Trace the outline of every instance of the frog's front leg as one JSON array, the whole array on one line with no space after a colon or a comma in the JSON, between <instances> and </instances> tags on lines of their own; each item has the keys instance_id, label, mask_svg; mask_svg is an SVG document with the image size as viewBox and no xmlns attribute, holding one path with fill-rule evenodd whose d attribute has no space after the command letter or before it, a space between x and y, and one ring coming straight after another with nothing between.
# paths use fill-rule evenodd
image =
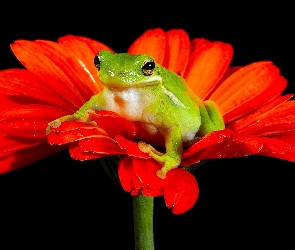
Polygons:
<instances>
[{"instance_id":1,"label":"frog's front leg","mask_svg":"<svg viewBox=\"0 0 295 250\"><path fill-rule=\"evenodd\" d=\"M162 153L158 151L152 146L151 145L144 142L139 142L138 145L141 151L147 153L155 160L161 163L162 164L162 168L156 172L157 176L160 178L165 179L166 175L167 172L172 169L178 167L181 161L182 149L183 151L182 141L181 128L178 126L174 126L165 130L163 133L165 140L166 153Z\"/></svg>"},{"instance_id":2,"label":"frog's front leg","mask_svg":"<svg viewBox=\"0 0 295 250\"><path fill-rule=\"evenodd\" d=\"M46 134L48 134L50 132L50 128L58 128L61 124L62 122L69 121L79 121L90 124L97 125L95 122L90 120L90 118L89 114L95 112L95 110L91 109L87 110L86 110L84 114L79 113L77 112L71 115L64 116L54 120L48 123L48 125L46 129Z\"/></svg>"},{"instance_id":3,"label":"frog's front leg","mask_svg":"<svg viewBox=\"0 0 295 250\"><path fill-rule=\"evenodd\" d=\"M46 129L46 134L50 133L50 128L56 128L60 126L62 122L69 121L80 121L86 123L93 123L95 126L96 124L95 122L90 120L89 113L97 111L103 109L101 108L104 104L104 100L102 94L97 94L99 95L95 95L87 102L76 112L73 114L64 116L52 121L48 123L48 125Z\"/></svg>"}]
</instances>

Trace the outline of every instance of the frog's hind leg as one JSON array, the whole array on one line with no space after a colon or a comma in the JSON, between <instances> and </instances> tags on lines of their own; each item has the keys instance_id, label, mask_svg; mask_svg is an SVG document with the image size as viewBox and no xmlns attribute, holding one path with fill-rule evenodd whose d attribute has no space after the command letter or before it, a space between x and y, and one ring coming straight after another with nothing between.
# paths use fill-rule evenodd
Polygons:
<instances>
[{"instance_id":1,"label":"frog's hind leg","mask_svg":"<svg viewBox=\"0 0 295 250\"><path fill-rule=\"evenodd\" d=\"M204 105L200 106L200 114L202 122L198 132L197 135L199 136L203 136L213 131L222 130L225 128L224 120L216 103L210 100L206 100L205 102L204 100Z\"/></svg>"},{"instance_id":2,"label":"frog's hind leg","mask_svg":"<svg viewBox=\"0 0 295 250\"><path fill-rule=\"evenodd\" d=\"M166 173L172 169L178 167L181 161L182 147L182 142L180 128L176 127L172 128L174 129L168 129L168 134L169 134L166 138L166 153L163 153L158 151L151 145L144 142L139 142L138 145L139 149L143 152L149 154L153 159L162 164L162 168L156 173L159 178L164 179L166 178Z\"/></svg>"},{"instance_id":3,"label":"frog's hind leg","mask_svg":"<svg viewBox=\"0 0 295 250\"><path fill-rule=\"evenodd\" d=\"M137 143L139 148L142 152L149 154L150 158L151 157L158 162L162 164L162 168L156 172L157 176L162 179L165 179L166 177L166 173L170 170L179 166L180 162L180 157L178 157L178 154L174 154L164 153L158 151L151 145L141 141Z\"/></svg>"}]
</instances>

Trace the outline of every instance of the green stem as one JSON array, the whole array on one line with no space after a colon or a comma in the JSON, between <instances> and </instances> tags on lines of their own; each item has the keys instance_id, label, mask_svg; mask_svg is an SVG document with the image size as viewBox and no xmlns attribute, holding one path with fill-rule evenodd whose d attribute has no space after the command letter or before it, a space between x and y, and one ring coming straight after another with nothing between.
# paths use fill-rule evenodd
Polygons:
<instances>
[{"instance_id":1,"label":"green stem","mask_svg":"<svg viewBox=\"0 0 295 250\"><path fill-rule=\"evenodd\" d=\"M155 198L147 196L140 195L136 196L133 196L133 205L134 227L134 232L135 250L154 250L153 224L153 205L154 199Z\"/></svg>"}]
</instances>

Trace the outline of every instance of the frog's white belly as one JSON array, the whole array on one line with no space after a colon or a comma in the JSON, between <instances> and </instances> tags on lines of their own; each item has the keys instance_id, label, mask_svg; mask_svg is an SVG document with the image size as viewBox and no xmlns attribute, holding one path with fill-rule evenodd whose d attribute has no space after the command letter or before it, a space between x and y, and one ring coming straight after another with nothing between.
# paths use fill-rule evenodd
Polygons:
<instances>
[{"instance_id":1,"label":"frog's white belly","mask_svg":"<svg viewBox=\"0 0 295 250\"><path fill-rule=\"evenodd\" d=\"M143 110L147 107L151 100L144 93L144 91L140 91L139 88L114 89L110 90L105 88L103 93L106 104L106 109L115 112L128 119L134 121L143 121Z\"/></svg>"}]
</instances>

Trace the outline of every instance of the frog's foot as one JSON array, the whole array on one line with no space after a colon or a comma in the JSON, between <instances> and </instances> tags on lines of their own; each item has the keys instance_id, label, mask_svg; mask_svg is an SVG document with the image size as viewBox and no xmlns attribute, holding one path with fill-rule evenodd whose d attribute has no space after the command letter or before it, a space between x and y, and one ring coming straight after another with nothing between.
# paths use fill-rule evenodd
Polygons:
<instances>
[{"instance_id":1,"label":"frog's foot","mask_svg":"<svg viewBox=\"0 0 295 250\"><path fill-rule=\"evenodd\" d=\"M138 144L139 149L143 152L149 154L153 159L154 157L154 159L164 155L164 153L157 151L153 146L142 141L139 141ZM160 157L159 160L160 162Z\"/></svg>"},{"instance_id":2,"label":"frog's foot","mask_svg":"<svg viewBox=\"0 0 295 250\"><path fill-rule=\"evenodd\" d=\"M51 128L58 128L61 124L61 120L59 119L55 119L57 120L54 120L48 123L46 130L46 135L48 135L50 131Z\"/></svg>"},{"instance_id":3,"label":"frog's foot","mask_svg":"<svg viewBox=\"0 0 295 250\"><path fill-rule=\"evenodd\" d=\"M59 119L57 119L53 121L49 123L48 122L48 127L54 128L58 128L61 124L61 120Z\"/></svg>"},{"instance_id":4,"label":"frog's foot","mask_svg":"<svg viewBox=\"0 0 295 250\"><path fill-rule=\"evenodd\" d=\"M97 123L96 122L91 120L90 115L91 113L95 113L95 110L91 109L90 109L86 110L86 111L83 116L78 119L78 121L85 122L83 123L91 124L97 126Z\"/></svg>"},{"instance_id":5,"label":"frog's foot","mask_svg":"<svg viewBox=\"0 0 295 250\"><path fill-rule=\"evenodd\" d=\"M163 165L161 169L156 172L157 176L162 179L165 179L166 177L166 173L170 170L175 168L179 166L180 162L180 158L179 160L178 157L173 157L167 153L163 153L158 151L152 146L151 145L141 141L137 143L139 148L142 152L146 153L155 160Z\"/></svg>"},{"instance_id":6,"label":"frog's foot","mask_svg":"<svg viewBox=\"0 0 295 250\"><path fill-rule=\"evenodd\" d=\"M178 167L180 163L180 160L176 159L172 157L167 154L163 154L164 164L162 168L156 172L157 176L162 179L165 179L166 177L166 173L171 170Z\"/></svg>"},{"instance_id":7,"label":"frog's foot","mask_svg":"<svg viewBox=\"0 0 295 250\"><path fill-rule=\"evenodd\" d=\"M90 113L94 113L95 112L93 109L89 109L81 116L76 115L76 114L64 116L57 119L53 121L48 123L46 130L46 136L49 133L51 128L58 128L61 124L63 122L72 121L76 121L83 122L89 124L91 124L97 126L97 124L96 122L91 120L90 115Z\"/></svg>"}]
</instances>

